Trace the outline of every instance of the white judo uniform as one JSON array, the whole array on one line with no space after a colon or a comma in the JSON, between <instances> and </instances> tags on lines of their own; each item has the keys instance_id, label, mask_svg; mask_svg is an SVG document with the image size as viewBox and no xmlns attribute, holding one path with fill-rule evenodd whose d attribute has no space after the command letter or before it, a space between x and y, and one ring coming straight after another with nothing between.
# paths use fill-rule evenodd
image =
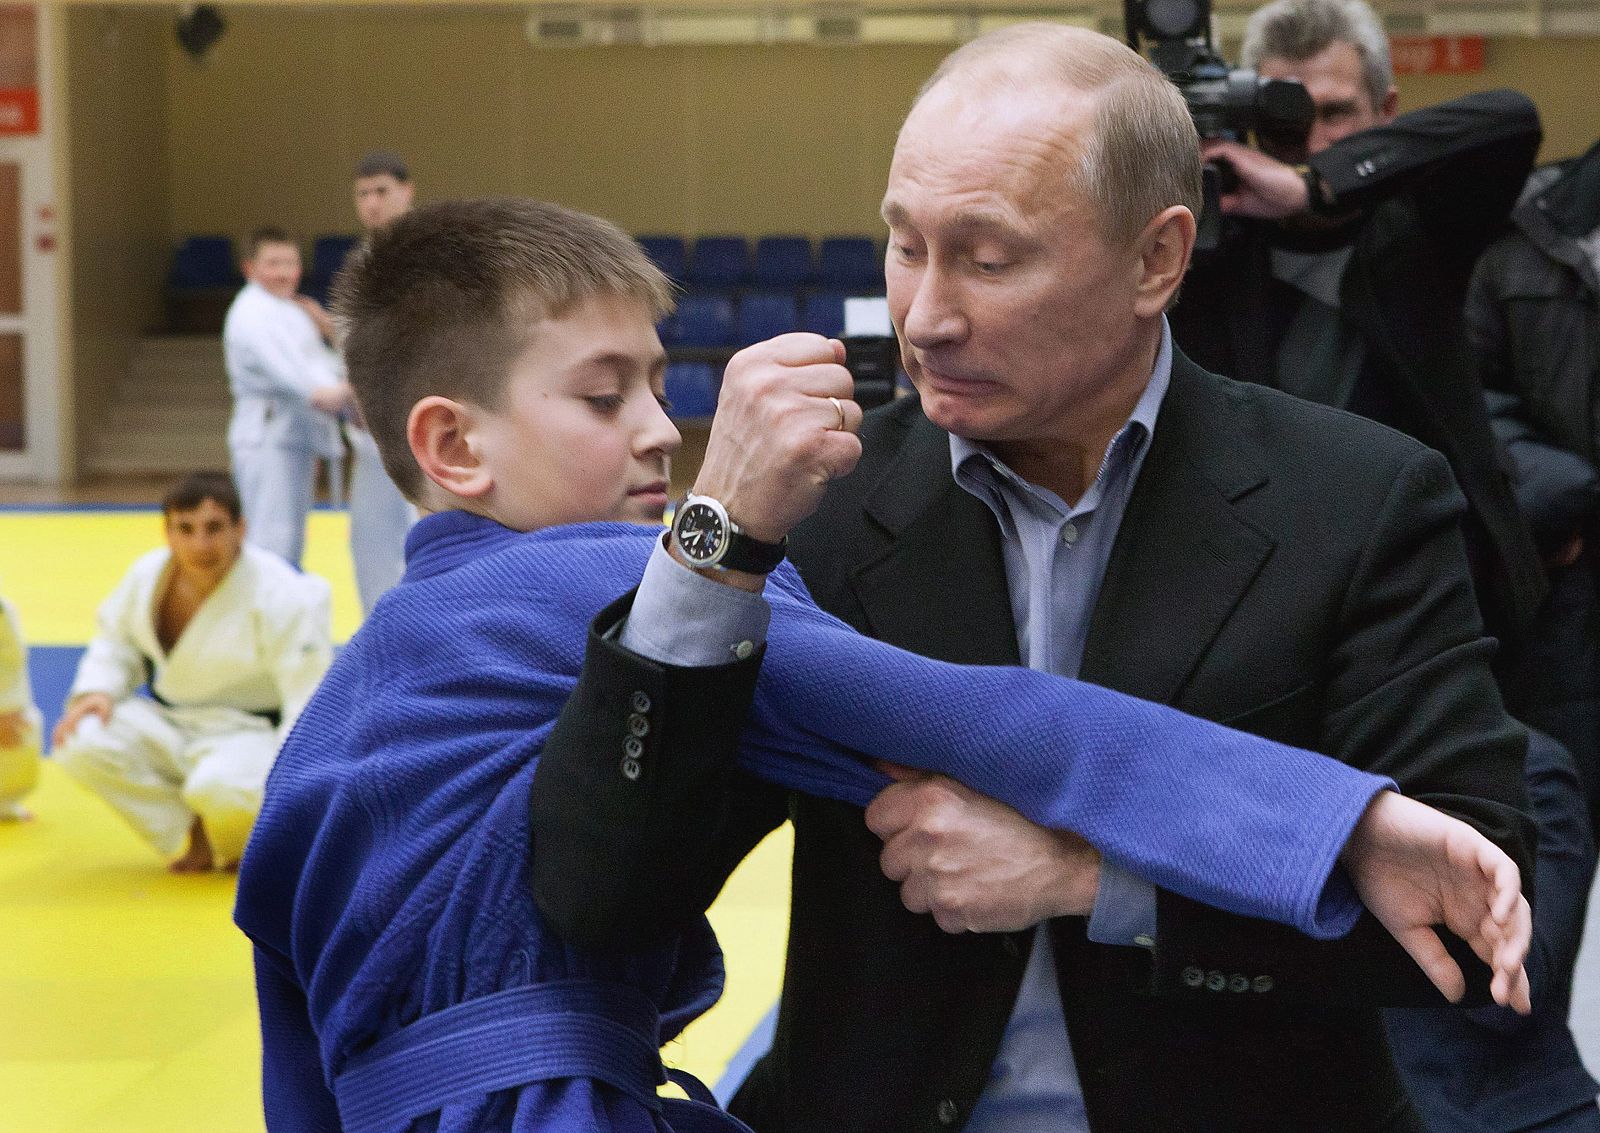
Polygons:
<instances>
[{"instance_id":1,"label":"white judo uniform","mask_svg":"<svg viewBox=\"0 0 1600 1133\"><path fill-rule=\"evenodd\" d=\"M377 445L370 432L353 422L346 425L346 435L350 444L352 467L348 502L352 559L363 612L369 614L380 596L399 582L405 570L404 550L407 533L417 517L416 509L401 493L385 471Z\"/></svg>"},{"instance_id":2,"label":"white judo uniform","mask_svg":"<svg viewBox=\"0 0 1600 1133\"><path fill-rule=\"evenodd\" d=\"M266 778L281 742L331 663L330 588L323 579L298 573L274 555L245 544L237 562L195 614L169 653L158 641L156 618L171 575L171 552L163 547L140 558L98 611L98 631L79 666L71 695L103 691L116 702L109 724L89 715L53 755L66 773L105 800L165 857L182 852L195 815L203 820L218 862L238 861L259 808ZM132 695L147 679L156 699Z\"/></svg>"},{"instance_id":3,"label":"white judo uniform","mask_svg":"<svg viewBox=\"0 0 1600 1133\"><path fill-rule=\"evenodd\" d=\"M251 282L243 288L229 309L223 331L225 361L234 402L228 437L234 477L240 493L250 541L298 565L304 545L305 518L313 503L317 459L326 459L335 467L329 483L339 484L344 449L336 417L313 407L308 399L315 389L337 385L344 379L341 358L323 340L310 316L291 300L280 298Z\"/></svg>"},{"instance_id":4,"label":"white judo uniform","mask_svg":"<svg viewBox=\"0 0 1600 1133\"><path fill-rule=\"evenodd\" d=\"M0 598L0 714L23 713L22 742L12 745L0 744L0 820L22 816L19 800L36 785L41 754L41 716L32 698L26 652L15 610L4 598Z\"/></svg>"}]
</instances>

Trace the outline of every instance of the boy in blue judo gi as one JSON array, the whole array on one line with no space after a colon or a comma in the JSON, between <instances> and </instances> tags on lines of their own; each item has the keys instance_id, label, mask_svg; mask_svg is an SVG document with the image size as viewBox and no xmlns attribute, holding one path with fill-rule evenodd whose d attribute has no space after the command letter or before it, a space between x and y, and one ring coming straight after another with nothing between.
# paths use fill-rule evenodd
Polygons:
<instances>
[{"instance_id":1,"label":"boy in blue judo gi","mask_svg":"<svg viewBox=\"0 0 1600 1133\"><path fill-rule=\"evenodd\" d=\"M587 625L650 569L684 569L660 549L669 456L680 440L662 405L663 352L653 326L669 307L668 285L624 233L601 220L531 201L489 201L434 205L396 221L345 274L340 299L350 374L391 476L425 514L407 541L408 570L337 661L279 755L241 872L236 920L255 943L267 1122L273 1130L729 1130L743 1127L702 1100L660 1099L660 1047L720 994L721 958L705 921L635 955L584 951L546 931L528 884L529 821L539 754L583 668ZM1025 670L950 666L866 640L816 608L791 569L750 559L731 581L765 592L773 617L740 755L744 768L789 787L865 804L887 782L860 755L946 772L1050 827L1073 831L1141 878L1229 910L1274 919L1326 938L1348 931L1365 900L1451 999L1462 994L1462 974L1427 926L1443 922L1492 967L1495 998L1524 1008L1528 915L1513 861L1470 827L1392 792L1389 780L1094 687ZM836 342L789 334L746 355L787 422L760 451L726 452L714 433L708 466L740 469L767 516L797 521L859 453L850 430L860 421ZM648 783L664 732L694 742L696 723L638 691L617 772ZM729 659L754 678L750 648Z\"/></svg>"}]
</instances>

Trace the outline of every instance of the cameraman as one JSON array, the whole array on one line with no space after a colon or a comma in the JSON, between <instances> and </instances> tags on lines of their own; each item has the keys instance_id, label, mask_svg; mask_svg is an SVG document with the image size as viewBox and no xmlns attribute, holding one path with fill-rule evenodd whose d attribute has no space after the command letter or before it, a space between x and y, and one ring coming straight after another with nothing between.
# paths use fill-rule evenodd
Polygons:
<instances>
[{"instance_id":1,"label":"cameraman","mask_svg":"<svg viewBox=\"0 0 1600 1133\"><path fill-rule=\"evenodd\" d=\"M1240 63L1265 77L1299 79L1311 95L1316 115L1302 150L1267 153L1220 139L1205 143L1207 158L1231 166L1238 183L1219 199L1225 219L1220 247L1196 260L1171 319L1175 340L1200 365L1379 420L1444 453L1470 505L1465 530L1485 622L1504 643L1498 673L1508 706L1526 711L1534 699L1533 675L1515 643L1526 634L1545 593L1541 564L1505 478L1466 341L1461 312L1474 261L1506 222L1541 140L1537 112L1526 98L1509 90L1476 94L1398 117L1386 34L1364 0L1279 0L1255 12L1248 24ZM1434 1129L1455 1131L1600 1130L1593 1079L1585 1072L1565 1022L1571 976L1595 854L1571 755L1537 732L1528 756L1527 785L1539 825L1533 1019L1518 1023L1491 1012L1388 1011L1390 1042L1418 1108Z\"/></svg>"},{"instance_id":2,"label":"cameraman","mask_svg":"<svg viewBox=\"0 0 1600 1133\"><path fill-rule=\"evenodd\" d=\"M1197 259L1170 320L1176 342L1205 368L1349 410L1410 434L1446 456L1470 506L1465 532L1486 623L1503 644L1517 639L1545 595L1541 565L1499 464L1482 397L1464 354L1461 310L1473 262L1502 226L1530 169L1542 133L1531 101L1511 90L1475 94L1398 117L1386 32L1364 0L1278 0L1252 14L1240 62L1266 77L1299 79L1315 103L1316 119L1302 151L1268 153L1223 140L1206 142L1206 156L1231 165L1239 184L1220 198L1226 224L1220 248ZM1516 711L1516 688L1506 688L1508 704Z\"/></svg>"}]
</instances>

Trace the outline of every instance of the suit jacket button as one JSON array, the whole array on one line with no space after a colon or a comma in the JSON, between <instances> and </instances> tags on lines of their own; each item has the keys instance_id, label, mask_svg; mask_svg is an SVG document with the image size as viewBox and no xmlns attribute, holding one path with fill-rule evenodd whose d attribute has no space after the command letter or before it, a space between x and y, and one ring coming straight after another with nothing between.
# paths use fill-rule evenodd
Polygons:
<instances>
[{"instance_id":1,"label":"suit jacket button","mask_svg":"<svg viewBox=\"0 0 1600 1133\"><path fill-rule=\"evenodd\" d=\"M1189 966L1182 971L1181 978L1186 986L1197 989L1204 983L1205 974L1199 967Z\"/></svg>"},{"instance_id":2,"label":"suit jacket button","mask_svg":"<svg viewBox=\"0 0 1600 1133\"><path fill-rule=\"evenodd\" d=\"M624 747L625 754L630 758L636 760L642 756L643 752L643 746L642 741L635 737L630 736L625 740Z\"/></svg>"},{"instance_id":3,"label":"suit jacket button","mask_svg":"<svg viewBox=\"0 0 1600 1133\"><path fill-rule=\"evenodd\" d=\"M621 765L621 769L624 776L631 781L636 781L640 778L642 771L642 767L638 760L629 757L625 757Z\"/></svg>"},{"instance_id":4,"label":"suit jacket button","mask_svg":"<svg viewBox=\"0 0 1600 1133\"><path fill-rule=\"evenodd\" d=\"M959 1116L959 1109L953 1099L942 1099L938 1104L936 1114L939 1124L947 1127L955 1124Z\"/></svg>"},{"instance_id":5,"label":"suit jacket button","mask_svg":"<svg viewBox=\"0 0 1600 1133\"><path fill-rule=\"evenodd\" d=\"M1275 983L1270 975L1262 975L1255 978L1252 982L1252 987L1255 992L1260 993L1266 993L1272 991Z\"/></svg>"},{"instance_id":6,"label":"suit jacket button","mask_svg":"<svg viewBox=\"0 0 1600 1133\"><path fill-rule=\"evenodd\" d=\"M1209 991L1216 992L1222 991L1227 985L1227 978L1223 973L1217 970L1211 970L1206 977L1206 986Z\"/></svg>"},{"instance_id":7,"label":"suit jacket button","mask_svg":"<svg viewBox=\"0 0 1600 1133\"><path fill-rule=\"evenodd\" d=\"M1228 990L1233 993L1243 993L1249 991L1251 984L1249 979L1241 974L1235 974L1229 979L1228 986Z\"/></svg>"},{"instance_id":8,"label":"suit jacket button","mask_svg":"<svg viewBox=\"0 0 1600 1133\"><path fill-rule=\"evenodd\" d=\"M636 713L629 716L628 721L628 728L634 737L643 737L649 733L650 727L648 720L641 714Z\"/></svg>"},{"instance_id":9,"label":"suit jacket button","mask_svg":"<svg viewBox=\"0 0 1600 1133\"><path fill-rule=\"evenodd\" d=\"M650 697L644 691L640 690L633 693L631 699L631 706L634 712L642 714L649 712L652 705Z\"/></svg>"}]
</instances>

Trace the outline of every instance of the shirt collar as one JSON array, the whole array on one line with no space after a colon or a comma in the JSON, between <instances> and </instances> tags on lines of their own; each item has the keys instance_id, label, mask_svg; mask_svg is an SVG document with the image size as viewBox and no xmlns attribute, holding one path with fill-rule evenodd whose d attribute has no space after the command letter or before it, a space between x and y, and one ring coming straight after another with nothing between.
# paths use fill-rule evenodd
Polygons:
<instances>
[{"instance_id":1,"label":"shirt collar","mask_svg":"<svg viewBox=\"0 0 1600 1133\"><path fill-rule=\"evenodd\" d=\"M1110 460L1117 449L1140 441L1146 449L1153 434L1162 403L1170 385L1173 347L1169 323L1163 314L1160 343L1150 379L1125 423L1112 440L1103 459L1097 478L1103 477ZM959 484L971 491L971 485L964 482L963 470L974 460L1015 481L1020 481L983 443L950 434L952 473Z\"/></svg>"}]
</instances>

